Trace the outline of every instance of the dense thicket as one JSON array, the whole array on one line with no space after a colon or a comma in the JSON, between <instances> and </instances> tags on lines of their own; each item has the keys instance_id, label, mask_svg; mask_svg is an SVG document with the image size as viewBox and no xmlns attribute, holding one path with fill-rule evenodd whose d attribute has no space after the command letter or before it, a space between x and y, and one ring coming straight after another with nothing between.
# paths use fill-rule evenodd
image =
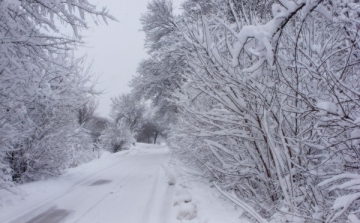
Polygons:
<instances>
[{"instance_id":1,"label":"dense thicket","mask_svg":"<svg viewBox=\"0 0 360 223\"><path fill-rule=\"evenodd\" d=\"M261 1L200 1L188 0L183 4L184 12L179 16L173 16L171 3L165 0L156 0L149 4L148 11L142 20L151 59L140 64L139 74L133 87L145 98L172 102L176 108L175 121L171 128L169 142L179 157L200 165L205 174L224 195L244 209L249 217L258 222L359 222L360 177L359 173L360 149L360 94L359 39L358 32L360 25L359 11L360 5L357 1L287 0L265 2ZM168 72L167 57L180 59L172 72ZM160 84L166 94L154 93ZM155 90L140 92L146 88Z\"/></svg>"},{"instance_id":2,"label":"dense thicket","mask_svg":"<svg viewBox=\"0 0 360 223\"><path fill-rule=\"evenodd\" d=\"M87 133L82 127L84 120L80 120L79 111L90 99L94 92L86 69L83 69L83 60L73 58L72 49L81 43L80 30L87 27L84 16L89 15L95 17L100 16L101 19L112 18L105 10L98 10L86 0L39 0L35 1L27 0L2 0L0 4L0 160L0 188L9 189L13 182L21 182L39 179L57 174L64 168L77 163L79 151L85 150L92 146L91 139ZM72 28L72 36L66 36L60 31L65 25Z\"/></svg>"}]
</instances>

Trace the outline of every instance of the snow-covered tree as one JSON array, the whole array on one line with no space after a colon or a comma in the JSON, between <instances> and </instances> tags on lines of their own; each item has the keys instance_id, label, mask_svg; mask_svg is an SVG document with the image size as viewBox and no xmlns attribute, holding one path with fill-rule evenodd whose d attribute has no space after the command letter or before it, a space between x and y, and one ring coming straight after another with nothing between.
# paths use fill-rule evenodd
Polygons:
<instances>
[{"instance_id":1,"label":"snow-covered tree","mask_svg":"<svg viewBox=\"0 0 360 223\"><path fill-rule=\"evenodd\" d=\"M340 177L345 173L358 174L359 150L359 94L360 90L358 28L360 20L357 12L359 5L356 1L299 1L285 0L267 3L260 1L247 2L229 1L189 1L183 3L184 13L181 19L177 20L176 27L185 41L178 41L181 45L179 52L186 55L186 72L182 73L181 88L172 94L179 112L177 122L173 125L170 141L174 150L181 157L198 162L219 189L247 212L248 216L260 222L275 221L315 222L319 221L338 222L359 218L357 202L339 203L349 198L354 202L359 191L351 180L351 191L343 190L343 183L352 177ZM335 185L342 180L336 190L330 188L330 192L336 191L333 196L328 196L321 188L329 184ZM335 180L326 181L330 177Z\"/></svg>"},{"instance_id":2,"label":"snow-covered tree","mask_svg":"<svg viewBox=\"0 0 360 223\"><path fill-rule=\"evenodd\" d=\"M165 122L173 122L174 115L177 111L177 108L174 102L173 97L173 92L179 89L182 77L179 73L179 69L178 68L184 66L179 64L178 58L171 57L158 61L150 59L143 61L139 64L138 70L138 74L131 80L132 93L137 100L151 100L151 106L157 111L155 115Z\"/></svg>"},{"instance_id":3,"label":"snow-covered tree","mask_svg":"<svg viewBox=\"0 0 360 223\"><path fill-rule=\"evenodd\" d=\"M89 76L83 68L83 60L73 58L71 50L81 43L80 30L86 28L85 15L91 16L95 19L99 18L106 21L107 18L113 19L105 9L97 10L95 6L85 0L68 0L64 1L50 0L29 1L5 0L0 2L0 39L1 43L0 52L0 120L2 133L0 137L0 164L1 168L0 181L1 187L6 187L10 181L22 182L55 175L68 165L70 155L86 145L87 137L80 128L76 117L78 109L89 100L93 91ZM60 32L62 24L70 26L74 32L68 36Z\"/></svg>"},{"instance_id":4,"label":"snow-covered tree","mask_svg":"<svg viewBox=\"0 0 360 223\"><path fill-rule=\"evenodd\" d=\"M179 90L185 80L183 75L188 68L186 61L186 54L182 49L184 41L182 34L178 26L178 18L173 14L171 1L165 0L156 0L148 3L148 12L143 15L141 19L142 26L146 36L145 47L151 56L151 58L142 61L138 67L137 74L130 83L134 97L139 100L150 100L156 112L155 116L158 121L162 121L162 125L166 127L175 121L175 116L178 111L173 93Z\"/></svg>"},{"instance_id":5,"label":"snow-covered tree","mask_svg":"<svg viewBox=\"0 0 360 223\"><path fill-rule=\"evenodd\" d=\"M112 99L111 110L111 114L110 115L113 119L115 123L117 123L121 120L123 119L127 124L130 127L131 131L136 132L139 127L145 110L145 106L141 103L141 101L135 99L132 94L123 94L113 98Z\"/></svg>"},{"instance_id":6,"label":"snow-covered tree","mask_svg":"<svg viewBox=\"0 0 360 223\"><path fill-rule=\"evenodd\" d=\"M87 80L85 76L81 77L78 65L74 64L69 67L77 68L69 70L64 62L64 66L68 69L59 69L51 64L53 63L47 63L47 72L41 73L41 71L34 73L31 80L22 90L17 89L16 93L24 99L24 101L17 101L13 98L13 106L20 107L22 110L9 111L8 114L14 117L13 122L9 122L10 126L20 122L21 124L16 130L18 136L16 140L6 152L5 160L12 169L12 176L14 181L20 182L39 179L45 176L51 176L58 173L66 167L67 159L67 154L75 152L78 147L84 147L92 144L79 143L84 141L86 137L77 122L76 111L87 99L86 91L88 93ZM67 61L63 57L62 62ZM56 73L55 77L51 74Z\"/></svg>"}]
</instances>

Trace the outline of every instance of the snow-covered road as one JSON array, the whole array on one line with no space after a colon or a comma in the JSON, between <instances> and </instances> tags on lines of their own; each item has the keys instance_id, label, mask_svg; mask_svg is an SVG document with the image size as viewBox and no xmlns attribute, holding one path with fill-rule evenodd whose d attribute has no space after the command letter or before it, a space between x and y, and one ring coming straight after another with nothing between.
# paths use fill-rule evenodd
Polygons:
<instances>
[{"instance_id":1,"label":"snow-covered road","mask_svg":"<svg viewBox=\"0 0 360 223\"><path fill-rule=\"evenodd\" d=\"M125 153L118 156L112 156L108 165L99 165L83 176L82 179L78 179L64 190L58 190L60 193L54 193L48 200L35 204L31 207L27 207L23 214L15 216L10 213L0 218L1 222L6 223L56 223L60 222L69 223L165 223L170 222L170 213L174 192L174 186L169 186L166 179L167 153L167 148L162 146L143 145L125 154Z\"/></svg>"}]
</instances>

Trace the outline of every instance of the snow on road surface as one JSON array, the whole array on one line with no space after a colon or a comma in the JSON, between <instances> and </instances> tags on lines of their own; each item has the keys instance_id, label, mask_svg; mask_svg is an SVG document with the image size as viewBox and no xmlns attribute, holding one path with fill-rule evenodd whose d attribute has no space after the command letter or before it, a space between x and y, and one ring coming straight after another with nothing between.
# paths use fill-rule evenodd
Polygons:
<instances>
[{"instance_id":1,"label":"snow on road surface","mask_svg":"<svg viewBox=\"0 0 360 223\"><path fill-rule=\"evenodd\" d=\"M19 192L23 196L16 196L4 190L0 190L0 223L225 223L249 223L241 217L242 211L238 209L231 203L227 201L214 189L203 183L191 180L185 173L175 176L170 165L167 146L138 144L133 149L113 154L69 170L59 177L49 180L45 180L19 185Z\"/></svg>"},{"instance_id":2,"label":"snow on road surface","mask_svg":"<svg viewBox=\"0 0 360 223\"><path fill-rule=\"evenodd\" d=\"M170 222L169 216L174 190L174 186L169 186L166 179L165 167L167 159L167 149L163 146L142 145L141 147L128 152L112 155L89 165L85 164L84 172L72 174L71 171L61 177L70 180L83 175L81 179L72 185L62 185L68 189L64 190L55 187L56 192L52 193L52 185L45 189L45 194L52 194L42 203L36 203L40 200L31 196L25 200L33 200L23 205L14 205L14 208L10 208L4 213L0 208L0 222L5 223L55 223L59 222L80 223L111 223L115 222L134 223L165 223ZM35 182L33 187L41 186L41 182ZM38 193L34 187L33 193ZM97 170L94 174L90 172ZM60 184L65 183L60 180Z\"/></svg>"}]
</instances>

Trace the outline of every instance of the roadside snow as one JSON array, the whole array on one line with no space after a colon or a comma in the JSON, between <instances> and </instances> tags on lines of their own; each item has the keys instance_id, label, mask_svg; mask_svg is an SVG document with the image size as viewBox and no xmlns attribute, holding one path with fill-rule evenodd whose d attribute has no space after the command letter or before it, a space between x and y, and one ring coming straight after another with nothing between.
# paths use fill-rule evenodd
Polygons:
<instances>
[{"instance_id":1,"label":"roadside snow","mask_svg":"<svg viewBox=\"0 0 360 223\"><path fill-rule=\"evenodd\" d=\"M222 195L213 187L210 186L207 181L199 177L199 175L193 170L186 167L178 161L172 168L177 169L177 181L174 200L174 208L172 212L172 219L177 219L172 223L248 223L252 223L243 217L242 218L243 211Z\"/></svg>"}]
</instances>

